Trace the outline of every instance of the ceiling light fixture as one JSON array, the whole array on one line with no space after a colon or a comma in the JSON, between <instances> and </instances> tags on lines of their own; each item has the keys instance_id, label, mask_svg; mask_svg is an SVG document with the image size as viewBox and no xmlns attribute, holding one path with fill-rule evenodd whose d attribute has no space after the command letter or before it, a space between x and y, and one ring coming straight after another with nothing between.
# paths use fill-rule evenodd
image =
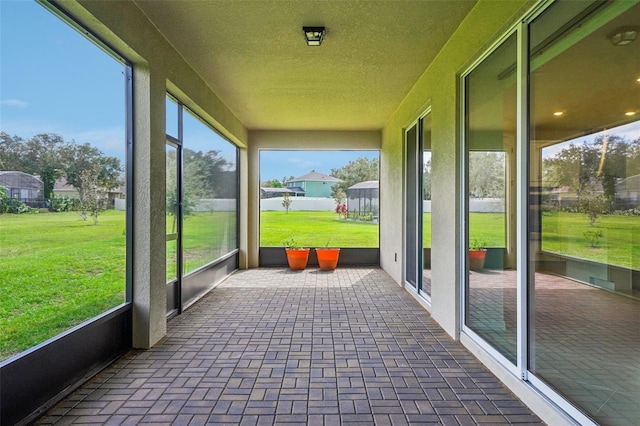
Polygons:
<instances>
[{"instance_id":1,"label":"ceiling light fixture","mask_svg":"<svg viewBox=\"0 0 640 426\"><path fill-rule=\"evenodd\" d=\"M318 27L307 27L305 26L302 28L305 35L305 38L308 46L319 46L321 45L325 35L325 27L322 26Z\"/></svg>"},{"instance_id":2,"label":"ceiling light fixture","mask_svg":"<svg viewBox=\"0 0 640 426\"><path fill-rule=\"evenodd\" d=\"M563 115L565 113L562 111L557 111L553 113L553 115L558 117Z\"/></svg>"},{"instance_id":3,"label":"ceiling light fixture","mask_svg":"<svg viewBox=\"0 0 640 426\"><path fill-rule=\"evenodd\" d=\"M607 37L611 42L615 46L625 46L633 42L637 38L640 27L636 26L627 26L625 27L620 27L611 32Z\"/></svg>"},{"instance_id":4,"label":"ceiling light fixture","mask_svg":"<svg viewBox=\"0 0 640 426\"><path fill-rule=\"evenodd\" d=\"M625 112L626 117L627 116L631 116L635 115L635 111L627 111L629 112Z\"/></svg>"}]
</instances>

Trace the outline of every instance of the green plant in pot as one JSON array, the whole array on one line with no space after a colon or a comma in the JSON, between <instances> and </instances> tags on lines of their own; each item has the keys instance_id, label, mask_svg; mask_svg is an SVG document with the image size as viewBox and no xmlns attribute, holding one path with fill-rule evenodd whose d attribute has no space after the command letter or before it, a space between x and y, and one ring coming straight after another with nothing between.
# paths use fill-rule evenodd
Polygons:
<instances>
[{"instance_id":1,"label":"green plant in pot","mask_svg":"<svg viewBox=\"0 0 640 426\"><path fill-rule=\"evenodd\" d=\"M484 268L487 250L487 245L486 241L475 238L469 243L469 269L477 271L485 269Z\"/></svg>"},{"instance_id":2,"label":"green plant in pot","mask_svg":"<svg viewBox=\"0 0 640 426\"><path fill-rule=\"evenodd\" d=\"M329 240L325 246L326 247L318 247L315 249L318 262L320 269L326 271L330 270L334 270L337 266L339 256L340 252L340 248L329 247Z\"/></svg>"},{"instance_id":3,"label":"green plant in pot","mask_svg":"<svg viewBox=\"0 0 640 426\"><path fill-rule=\"evenodd\" d=\"M295 270L305 270L307 263L310 249L300 246L295 239L289 238L283 242L286 251L287 259L290 269Z\"/></svg>"}]
</instances>

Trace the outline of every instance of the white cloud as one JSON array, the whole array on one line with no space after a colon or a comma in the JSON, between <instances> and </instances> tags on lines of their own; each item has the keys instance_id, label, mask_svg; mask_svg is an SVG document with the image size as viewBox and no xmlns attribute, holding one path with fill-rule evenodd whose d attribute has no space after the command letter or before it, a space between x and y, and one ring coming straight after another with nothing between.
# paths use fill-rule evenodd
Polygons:
<instances>
[{"instance_id":1,"label":"white cloud","mask_svg":"<svg viewBox=\"0 0 640 426\"><path fill-rule=\"evenodd\" d=\"M7 106L17 107L21 108L25 108L30 105L28 102L16 99L8 99L4 100L0 100L0 105Z\"/></svg>"},{"instance_id":2,"label":"white cloud","mask_svg":"<svg viewBox=\"0 0 640 426\"><path fill-rule=\"evenodd\" d=\"M288 162L294 164L297 169L308 169L310 170L314 168L318 168L318 167L323 165L323 163L318 161L313 161L311 160L292 157L291 157L287 159Z\"/></svg>"}]
</instances>

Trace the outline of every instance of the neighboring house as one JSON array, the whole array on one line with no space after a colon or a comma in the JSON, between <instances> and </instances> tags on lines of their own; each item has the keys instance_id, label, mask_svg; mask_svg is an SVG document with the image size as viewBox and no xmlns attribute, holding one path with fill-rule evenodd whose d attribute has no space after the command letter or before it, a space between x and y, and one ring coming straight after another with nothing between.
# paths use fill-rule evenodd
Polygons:
<instances>
[{"instance_id":1,"label":"neighboring house","mask_svg":"<svg viewBox=\"0 0 640 426\"><path fill-rule=\"evenodd\" d=\"M640 206L640 174L631 176L623 180L615 185L616 201L618 208L628 209Z\"/></svg>"},{"instance_id":2,"label":"neighboring house","mask_svg":"<svg viewBox=\"0 0 640 426\"><path fill-rule=\"evenodd\" d=\"M10 198L19 200L23 202L30 202L43 198L44 183L37 177L20 171L0 171L0 186L7 188L7 194Z\"/></svg>"},{"instance_id":3,"label":"neighboring house","mask_svg":"<svg viewBox=\"0 0 640 426\"><path fill-rule=\"evenodd\" d=\"M64 176L57 179L54 186L53 192L56 197L62 197L66 196L72 198L77 198L79 195L77 189L71 185L67 183L66 179ZM126 196L126 188L125 184L107 191L105 191L110 202L113 203L115 199L124 199Z\"/></svg>"},{"instance_id":4,"label":"neighboring house","mask_svg":"<svg viewBox=\"0 0 640 426\"><path fill-rule=\"evenodd\" d=\"M75 187L68 184L65 177L59 177L55 182L53 192L55 197L64 197L64 196L72 198L78 198L78 192Z\"/></svg>"},{"instance_id":5,"label":"neighboring house","mask_svg":"<svg viewBox=\"0 0 640 426\"><path fill-rule=\"evenodd\" d=\"M307 197L315 197L330 198L333 192L332 188L335 183L342 182L342 180L314 171L309 173L285 182L287 188L302 194Z\"/></svg>"},{"instance_id":6,"label":"neighboring house","mask_svg":"<svg viewBox=\"0 0 640 426\"><path fill-rule=\"evenodd\" d=\"M272 187L260 187L260 198L263 199L281 197L287 192L290 196L295 196L294 192L291 189L283 187L276 188Z\"/></svg>"}]
</instances>

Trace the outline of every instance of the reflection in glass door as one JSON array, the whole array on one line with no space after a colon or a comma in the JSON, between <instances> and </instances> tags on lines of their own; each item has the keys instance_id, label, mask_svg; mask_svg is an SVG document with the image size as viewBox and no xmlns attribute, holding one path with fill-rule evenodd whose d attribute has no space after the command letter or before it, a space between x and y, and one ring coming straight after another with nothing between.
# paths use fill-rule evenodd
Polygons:
<instances>
[{"instance_id":1,"label":"reflection in glass door","mask_svg":"<svg viewBox=\"0 0 640 426\"><path fill-rule=\"evenodd\" d=\"M406 131L406 181L405 204L406 214L405 237L405 281L417 290L429 296L431 287L430 260L430 238L431 160L431 122L430 115L429 112Z\"/></svg>"},{"instance_id":2,"label":"reflection in glass door","mask_svg":"<svg viewBox=\"0 0 640 426\"><path fill-rule=\"evenodd\" d=\"M515 179L516 173L515 152L517 101L515 73L503 73L516 61L517 51L516 34L511 34L480 64L465 77L466 107L465 113L466 165L466 220L467 270L465 294L465 325L488 343L500 354L516 365L517 353L517 282L516 251L512 243L516 235L517 217L515 210Z\"/></svg>"},{"instance_id":3,"label":"reflection in glass door","mask_svg":"<svg viewBox=\"0 0 640 426\"><path fill-rule=\"evenodd\" d=\"M181 305L180 296L180 281L181 274L180 237L179 239L181 225L180 216L180 202L179 179L180 175L179 146L169 140L166 144L166 254L167 303L167 313L178 313Z\"/></svg>"},{"instance_id":4,"label":"reflection in glass door","mask_svg":"<svg viewBox=\"0 0 640 426\"><path fill-rule=\"evenodd\" d=\"M420 245L422 252L422 274L421 291L430 297L431 295L431 193L432 189L431 184L431 116L430 113L420 120L421 124L421 130L420 151L422 151L422 171L420 180L421 184L420 191L421 195L421 206L422 228Z\"/></svg>"},{"instance_id":5,"label":"reflection in glass door","mask_svg":"<svg viewBox=\"0 0 640 426\"><path fill-rule=\"evenodd\" d=\"M640 39L626 35L628 25L635 25L634 35L640 23L640 3L633 1L554 3L530 24L529 175L529 353L529 371L599 424L638 425L640 421L640 145Z\"/></svg>"},{"instance_id":6,"label":"reflection in glass door","mask_svg":"<svg viewBox=\"0 0 640 426\"><path fill-rule=\"evenodd\" d=\"M172 315L181 313L182 305L181 289L182 265L182 241L181 236L182 232L182 195L181 191L182 183L182 147L181 143L182 133L182 106L168 94L165 101L166 115L166 141L165 150L166 172L166 284L167 314Z\"/></svg>"},{"instance_id":7,"label":"reflection in glass door","mask_svg":"<svg viewBox=\"0 0 640 426\"><path fill-rule=\"evenodd\" d=\"M418 290L418 281L421 259L418 255L419 243L419 236L421 232L420 208L419 203L420 199L418 190L419 186L419 179L421 166L418 165L419 152L418 129L418 122L406 131L405 139L406 147L406 172L405 215L406 219L405 226L405 282Z\"/></svg>"}]
</instances>

